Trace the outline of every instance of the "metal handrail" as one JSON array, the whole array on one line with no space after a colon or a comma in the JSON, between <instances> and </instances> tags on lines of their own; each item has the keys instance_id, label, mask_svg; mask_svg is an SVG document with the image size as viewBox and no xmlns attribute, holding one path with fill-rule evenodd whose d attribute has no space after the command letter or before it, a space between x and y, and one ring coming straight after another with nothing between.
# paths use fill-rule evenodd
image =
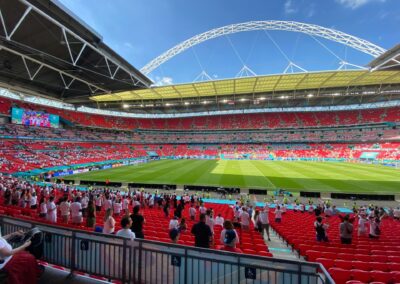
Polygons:
<instances>
[{"instance_id":1,"label":"metal handrail","mask_svg":"<svg viewBox=\"0 0 400 284\"><path fill-rule=\"evenodd\" d=\"M1 216L0 225L3 234L8 234L19 229L26 230L37 226L44 234L44 249L43 260L70 269L71 274L78 271L127 283L228 283L240 283L249 279L256 283L282 283L302 283L335 284L329 274L321 264L302 261L288 260L276 258L269 258L187 246L140 239L133 241L115 236L64 227L11 217Z\"/></svg>"}]
</instances>

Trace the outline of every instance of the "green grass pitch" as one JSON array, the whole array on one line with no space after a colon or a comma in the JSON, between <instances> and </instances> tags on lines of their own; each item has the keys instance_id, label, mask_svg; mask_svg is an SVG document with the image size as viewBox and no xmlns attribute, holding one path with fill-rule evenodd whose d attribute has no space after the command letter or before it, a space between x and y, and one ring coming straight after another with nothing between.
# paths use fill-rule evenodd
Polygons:
<instances>
[{"instance_id":1,"label":"green grass pitch","mask_svg":"<svg viewBox=\"0 0 400 284\"><path fill-rule=\"evenodd\" d=\"M391 194L400 193L400 170L383 166L351 163L335 162L278 161L236 160L161 160L150 162L145 164L108 169L69 176L65 179L75 179L104 182L107 178L112 182L127 182L157 184L198 185L250 188L258 188L269 189L282 188L294 191L347 192L352 193Z\"/></svg>"}]
</instances>

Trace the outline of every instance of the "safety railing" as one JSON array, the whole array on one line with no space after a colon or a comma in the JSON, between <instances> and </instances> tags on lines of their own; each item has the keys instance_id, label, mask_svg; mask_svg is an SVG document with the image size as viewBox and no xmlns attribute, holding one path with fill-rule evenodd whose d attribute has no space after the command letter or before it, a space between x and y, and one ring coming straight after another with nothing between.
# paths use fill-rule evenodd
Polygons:
<instances>
[{"instance_id":1,"label":"safety railing","mask_svg":"<svg viewBox=\"0 0 400 284\"><path fill-rule=\"evenodd\" d=\"M329 284L335 283L321 264L299 261L295 261L272 258L268 258L185 246L138 239L133 241L113 236L65 228L3 216L0 220L1 233L6 234L19 230L27 230L33 227L38 227L44 234L43 261L70 269L71 273L79 271L124 283L172 283L176 284L235 283Z\"/></svg>"}]
</instances>

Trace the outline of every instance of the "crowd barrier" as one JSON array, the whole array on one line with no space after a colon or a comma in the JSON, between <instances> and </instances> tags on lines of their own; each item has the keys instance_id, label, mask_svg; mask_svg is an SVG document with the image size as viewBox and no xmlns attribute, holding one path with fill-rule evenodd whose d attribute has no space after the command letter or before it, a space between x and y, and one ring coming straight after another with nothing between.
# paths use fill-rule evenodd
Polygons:
<instances>
[{"instance_id":1,"label":"crowd barrier","mask_svg":"<svg viewBox=\"0 0 400 284\"><path fill-rule=\"evenodd\" d=\"M133 241L117 237L113 235L106 235L65 228L3 216L0 220L1 233L5 235L18 230L25 231L33 227L39 228L44 234L44 240L43 261L69 269L71 273L82 272L125 283L172 283L176 284L235 283L240 283L323 284L333 284L334 282L326 270L320 264L301 261L294 261L275 258L267 258L185 246L137 239Z\"/></svg>"}]
</instances>

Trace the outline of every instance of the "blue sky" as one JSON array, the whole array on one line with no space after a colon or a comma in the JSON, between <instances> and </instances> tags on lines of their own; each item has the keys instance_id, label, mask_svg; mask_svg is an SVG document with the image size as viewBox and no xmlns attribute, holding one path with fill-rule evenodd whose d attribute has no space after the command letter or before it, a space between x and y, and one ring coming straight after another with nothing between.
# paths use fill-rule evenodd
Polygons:
<instances>
[{"instance_id":1,"label":"blue sky","mask_svg":"<svg viewBox=\"0 0 400 284\"><path fill-rule=\"evenodd\" d=\"M139 69L151 60L180 42L200 33L225 25L249 21L274 20L281 20L305 22L339 30L370 41L386 49L390 48L400 42L400 0L204 0L200 1L190 0L59 0L70 10L103 36L104 42L125 58L134 66ZM289 62L282 53L286 55L289 60L309 71L338 69L340 58L357 65L365 65L374 58L355 50L328 40L319 39L320 43L306 34L281 31L253 31L224 36L201 43L174 57L152 72L149 77L160 84L192 82L203 70L213 79L234 78L245 64L258 75L282 73Z\"/></svg>"}]
</instances>

